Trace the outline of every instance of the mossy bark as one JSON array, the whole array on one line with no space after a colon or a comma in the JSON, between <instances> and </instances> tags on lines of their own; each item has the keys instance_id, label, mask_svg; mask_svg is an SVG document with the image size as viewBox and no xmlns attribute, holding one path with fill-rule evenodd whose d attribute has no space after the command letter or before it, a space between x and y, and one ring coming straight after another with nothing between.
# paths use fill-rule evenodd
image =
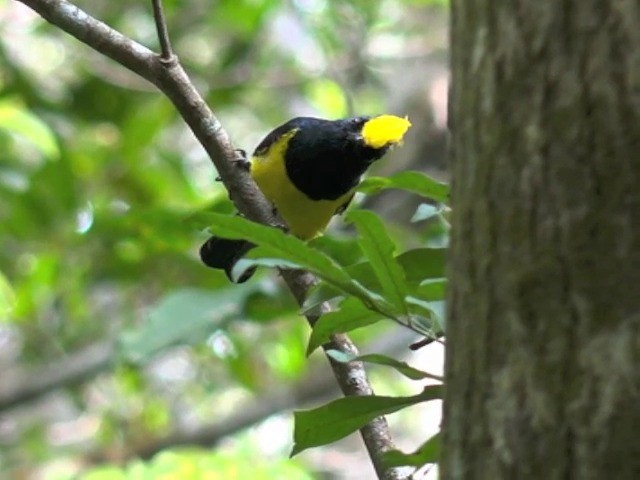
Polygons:
<instances>
[{"instance_id":1,"label":"mossy bark","mask_svg":"<svg viewBox=\"0 0 640 480\"><path fill-rule=\"evenodd\" d=\"M447 340L443 451L441 469L442 479L640 479L640 3L636 0L452 0L452 91L451 96L453 233L449 264L450 283Z\"/></svg>"}]
</instances>

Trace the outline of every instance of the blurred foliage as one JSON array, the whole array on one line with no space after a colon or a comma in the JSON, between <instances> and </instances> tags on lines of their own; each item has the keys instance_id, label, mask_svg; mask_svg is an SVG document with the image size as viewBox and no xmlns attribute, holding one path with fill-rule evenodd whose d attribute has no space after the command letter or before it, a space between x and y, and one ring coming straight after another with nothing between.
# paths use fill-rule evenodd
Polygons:
<instances>
[{"instance_id":1,"label":"blurred foliage","mask_svg":"<svg viewBox=\"0 0 640 480\"><path fill-rule=\"evenodd\" d=\"M201 450L178 450L176 451L164 451L148 462L135 461L122 468L107 466L93 468L79 476L65 474L64 470L59 474L54 473L50 474L50 480L145 480L149 479L212 480L238 479L247 478L259 480L271 480L279 478L284 478L292 480L309 480L314 478L294 462L290 461L271 461L256 459L253 452L241 450L233 453L213 453Z\"/></svg>"},{"instance_id":2,"label":"blurred foliage","mask_svg":"<svg viewBox=\"0 0 640 480\"><path fill-rule=\"evenodd\" d=\"M26 476L61 456L122 460L108 453L128 445L143 445L174 431L209 423L233 413L239 399L259 398L265 391L301 380L314 360L304 359L309 330L298 318L298 309L275 275L266 269L245 286L230 286L224 274L202 267L196 254L212 213L230 214L233 210L208 159L167 100L150 85L41 20L16 1L0 0L0 242L0 369L40 368L99 341L116 342L122 354L114 368L76 387L59 390L46 400L3 413L0 419L0 470ZM419 0L329 2L325 0L164 0L172 41L185 67L238 146L250 151L271 128L294 116L305 114L331 117L404 109L402 103L390 103L391 92L417 79L405 74L434 49L443 48L430 26L443 23L442 2ZM149 2L112 2L105 0L75 2L91 14L153 49L157 43ZM159 472L167 462L192 468L200 462L243 463L243 459L201 453L157 455L149 464L133 464L110 477L109 468L93 470L85 478L136 478L137 472ZM418 229L399 224L386 225L398 247L441 247L447 225L438 211L429 217L422 213ZM313 241L318 248L349 265L364 262L363 254L347 233ZM387 324L353 332L361 342L398 328ZM284 456L291 446L291 438L278 451ZM371 189L389 188L385 182L378 181ZM256 447L246 458L262 455Z\"/></svg>"}]
</instances>

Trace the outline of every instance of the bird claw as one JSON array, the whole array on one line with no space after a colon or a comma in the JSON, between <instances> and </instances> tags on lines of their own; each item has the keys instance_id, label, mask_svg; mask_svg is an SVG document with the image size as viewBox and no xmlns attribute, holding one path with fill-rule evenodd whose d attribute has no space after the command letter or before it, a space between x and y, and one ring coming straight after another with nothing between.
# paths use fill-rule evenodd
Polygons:
<instances>
[{"instance_id":1,"label":"bird claw","mask_svg":"<svg viewBox=\"0 0 640 480\"><path fill-rule=\"evenodd\" d=\"M231 161L239 167L246 171L250 171L250 163L247 158L247 152L243 149L235 149L234 152L237 156Z\"/></svg>"}]
</instances>

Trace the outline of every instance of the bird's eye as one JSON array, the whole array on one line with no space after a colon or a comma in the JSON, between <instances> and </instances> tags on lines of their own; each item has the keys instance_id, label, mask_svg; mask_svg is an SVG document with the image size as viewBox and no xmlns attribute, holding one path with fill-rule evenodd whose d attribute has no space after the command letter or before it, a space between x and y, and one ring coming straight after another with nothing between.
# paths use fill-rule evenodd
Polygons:
<instances>
[{"instance_id":1,"label":"bird's eye","mask_svg":"<svg viewBox=\"0 0 640 480\"><path fill-rule=\"evenodd\" d=\"M350 118L350 122L354 127L359 128L363 126L370 117L362 116L358 117Z\"/></svg>"}]
</instances>

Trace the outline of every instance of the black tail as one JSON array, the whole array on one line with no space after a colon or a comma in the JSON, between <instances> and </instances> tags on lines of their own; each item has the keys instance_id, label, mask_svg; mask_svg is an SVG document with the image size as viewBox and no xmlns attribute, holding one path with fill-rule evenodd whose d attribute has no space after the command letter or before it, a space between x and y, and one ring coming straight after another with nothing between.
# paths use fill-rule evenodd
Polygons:
<instances>
[{"instance_id":1,"label":"black tail","mask_svg":"<svg viewBox=\"0 0 640 480\"><path fill-rule=\"evenodd\" d=\"M255 247L255 245L245 240L235 240L225 239L213 236L202 245L200 249L200 256L203 263L210 267L224 270L230 280L238 283L242 283L246 281L254 274L256 267L252 267L243 272L236 281L231 274L234 266L248 251Z\"/></svg>"}]
</instances>

